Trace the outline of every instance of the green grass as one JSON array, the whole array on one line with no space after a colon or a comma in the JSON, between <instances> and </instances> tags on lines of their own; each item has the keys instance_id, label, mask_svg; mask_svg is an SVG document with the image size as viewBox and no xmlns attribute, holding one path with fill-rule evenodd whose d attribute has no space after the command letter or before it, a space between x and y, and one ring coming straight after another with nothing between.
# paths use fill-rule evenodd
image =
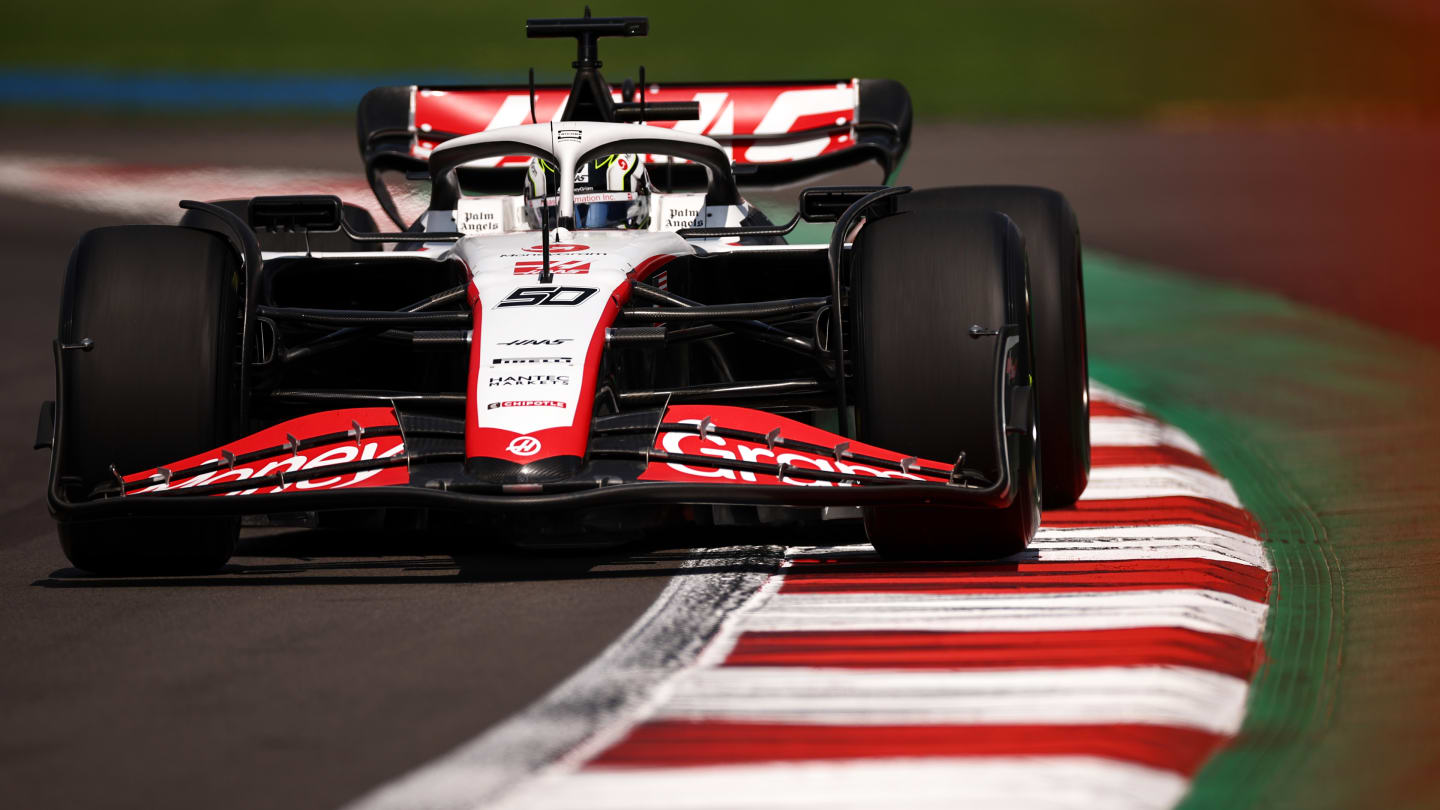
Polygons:
<instances>
[{"instance_id":1,"label":"green grass","mask_svg":"<svg viewBox=\"0 0 1440 810\"><path fill-rule=\"evenodd\" d=\"M872 76L899 78L910 87L922 117L1030 118L1135 116L1181 107L1327 106L1341 105L1440 107L1440 56L1435 55L1440 17L1407 14L1375 0L988 0L964 2L831 2L822 4L743 0L718 5L629 0L595 4L595 14L646 14L652 21L649 39L602 43L607 75L616 81L643 63L654 80ZM195 72L336 73L401 76L445 74L520 81L532 64L543 78L564 80L574 49L569 41L528 41L522 36L525 16L577 16L581 2L399 4L367 0L339 3L260 0L160 0L137 4L75 0L69 3L23 3L7 11L8 37L0 65Z\"/></svg>"}]
</instances>

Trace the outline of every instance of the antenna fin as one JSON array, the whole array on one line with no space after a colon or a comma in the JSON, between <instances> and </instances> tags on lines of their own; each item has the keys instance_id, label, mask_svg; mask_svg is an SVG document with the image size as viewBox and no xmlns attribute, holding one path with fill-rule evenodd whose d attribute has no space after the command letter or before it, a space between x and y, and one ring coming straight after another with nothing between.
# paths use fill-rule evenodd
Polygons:
<instances>
[{"instance_id":1,"label":"antenna fin","mask_svg":"<svg viewBox=\"0 0 1440 810\"><path fill-rule=\"evenodd\" d=\"M534 67L529 68L529 99L532 124L538 123L538 118L536 114L536 95L535 86Z\"/></svg>"}]
</instances>

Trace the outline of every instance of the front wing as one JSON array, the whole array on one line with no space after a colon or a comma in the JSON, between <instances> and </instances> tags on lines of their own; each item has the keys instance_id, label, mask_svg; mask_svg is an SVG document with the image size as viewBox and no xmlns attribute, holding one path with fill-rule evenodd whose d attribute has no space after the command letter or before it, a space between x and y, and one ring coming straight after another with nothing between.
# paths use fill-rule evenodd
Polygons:
<instances>
[{"instance_id":1,"label":"front wing","mask_svg":"<svg viewBox=\"0 0 1440 810\"><path fill-rule=\"evenodd\" d=\"M1012 442L1002 442L1003 465L998 479L956 464L916 458L851 440L776 414L732 406L676 405L594 419L586 464L571 478L540 483L504 484L469 477L464 470L464 422L387 407L331 410L289 420L210 451L149 470L116 474L81 498L68 497L52 461L50 504L58 518L78 520L131 516L264 514L331 509L402 507L487 511L653 504L723 504L807 507L924 504L987 508L1005 507L1013 499Z\"/></svg>"}]
</instances>

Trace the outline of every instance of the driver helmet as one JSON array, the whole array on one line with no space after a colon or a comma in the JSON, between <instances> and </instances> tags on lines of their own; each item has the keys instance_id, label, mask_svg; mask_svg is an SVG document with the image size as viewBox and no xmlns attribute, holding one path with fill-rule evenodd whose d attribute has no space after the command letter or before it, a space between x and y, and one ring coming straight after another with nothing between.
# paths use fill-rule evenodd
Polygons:
<instances>
[{"instance_id":1,"label":"driver helmet","mask_svg":"<svg viewBox=\"0 0 1440 810\"><path fill-rule=\"evenodd\" d=\"M580 165L575 173L574 190L575 228L580 229L644 229L649 227L651 186L644 163L636 153L620 153L600 157ZM558 201L558 173L555 164L536 156L528 165L525 189L525 216L531 227L540 228L548 205L549 217L545 227L554 228Z\"/></svg>"}]
</instances>

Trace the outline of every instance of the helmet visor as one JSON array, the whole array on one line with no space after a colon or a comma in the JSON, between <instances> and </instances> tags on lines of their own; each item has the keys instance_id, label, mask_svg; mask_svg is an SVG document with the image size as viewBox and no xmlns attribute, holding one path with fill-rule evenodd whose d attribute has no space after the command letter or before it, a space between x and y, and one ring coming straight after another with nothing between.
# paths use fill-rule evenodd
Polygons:
<instances>
[{"instance_id":1,"label":"helmet visor","mask_svg":"<svg viewBox=\"0 0 1440 810\"><path fill-rule=\"evenodd\" d=\"M575 194L574 201L576 227L580 229L607 229L639 227L638 223L647 216L647 201L635 192L581 192ZM530 211L531 223L539 223L543 217L548 220L545 227L555 228L556 212L558 208L558 197L552 196L544 200L532 199L526 201ZM548 217L544 213L548 205Z\"/></svg>"}]
</instances>

